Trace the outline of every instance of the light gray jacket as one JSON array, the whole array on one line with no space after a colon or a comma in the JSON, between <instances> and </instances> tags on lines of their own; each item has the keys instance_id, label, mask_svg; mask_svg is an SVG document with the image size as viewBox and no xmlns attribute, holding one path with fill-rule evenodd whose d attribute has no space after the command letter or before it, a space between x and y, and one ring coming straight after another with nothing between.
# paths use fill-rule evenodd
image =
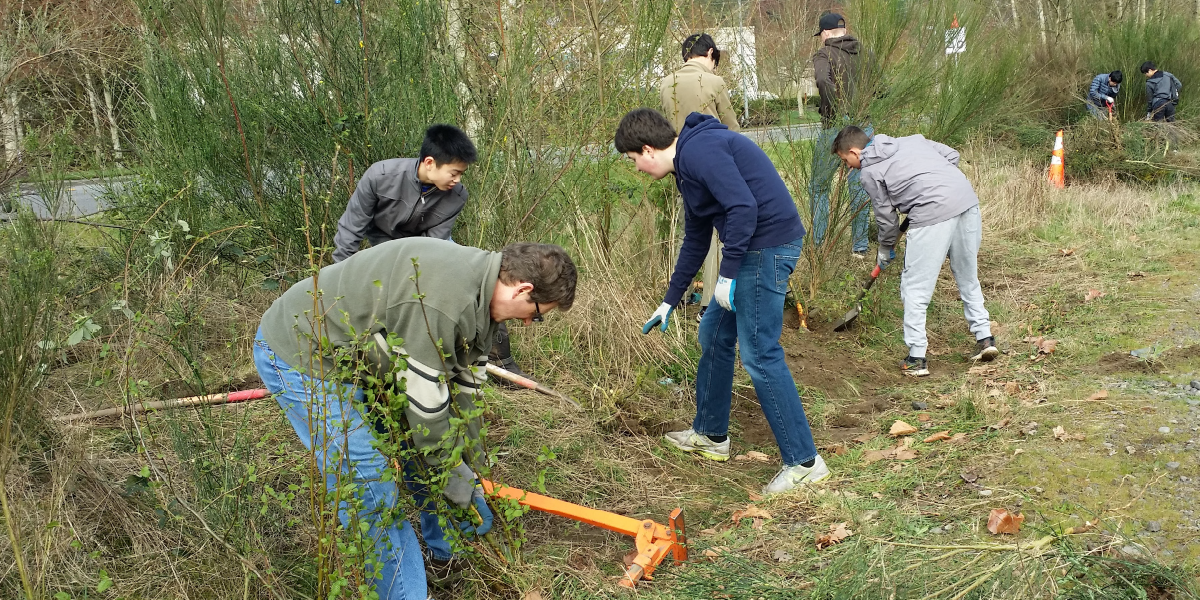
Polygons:
<instances>
[{"instance_id":1,"label":"light gray jacket","mask_svg":"<svg viewBox=\"0 0 1200 600\"><path fill-rule=\"evenodd\" d=\"M418 159L409 158L393 158L374 163L364 172L339 222L334 240L333 262L340 262L357 252L364 236L376 245L390 240L411 237L427 237L450 240L456 218L466 204L468 194L461 182L449 191L443 191L435 187L422 195L422 185L417 176Z\"/></svg>"},{"instance_id":2,"label":"light gray jacket","mask_svg":"<svg viewBox=\"0 0 1200 600\"><path fill-rule=\"evenodd\" d=\"M959 153L949 146L929 140L920 135L896 138L880 134L874 136L861 155L861 185L871 198L875 210L880 246L894 247L898 237L899 213L906 214L910 221L910 229L933 225L950 219L977 205L979 201L969 181L958 167Z\"/></svg>"}]
</instances>

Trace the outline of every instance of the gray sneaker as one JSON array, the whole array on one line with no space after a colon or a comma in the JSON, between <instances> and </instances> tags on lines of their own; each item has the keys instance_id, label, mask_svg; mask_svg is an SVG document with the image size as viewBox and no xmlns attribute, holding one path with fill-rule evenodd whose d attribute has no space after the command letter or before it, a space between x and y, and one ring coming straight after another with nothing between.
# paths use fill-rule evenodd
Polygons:
<instances>
[{"instance_id":1,"label":"gray sneaker","mask_svg":"<svg viewBox=\"0 0 1200 600\"><path fill-rule=\"evenodd\" d=\"M730 442L728 438L722 442L715 442L706 436L696 433L692 428L683 431L669 432L664 435L665 439L677 448L685 452L694 453L711 460L724 462L730 458Z\"/></svg>"},{"instance_id":2,"label":"gray sneaker","mask_svg":"<svg viewBox=\"0 0 1200 600\"><path fill-rule=\"evenodd\" d=\"M800 465L789 467L784 467L768 485L763 490L764 495L780 493L792 490L802 485L814 484L827 478L831 473L822 457L818 455L812 467L804 467Z\"/></svg>"},{"instance_id":3,"label":"gray sneaker","mask_svg":"<svg viewBox=\"0 0 1200 600\"><path fill-rule=\"evenodd\" d=\"M970 359L974 361L988 362L998 357L1000 352L995 345L994 337L990 336L977 341L976 352Z\"/></svg>"}]
</instances>

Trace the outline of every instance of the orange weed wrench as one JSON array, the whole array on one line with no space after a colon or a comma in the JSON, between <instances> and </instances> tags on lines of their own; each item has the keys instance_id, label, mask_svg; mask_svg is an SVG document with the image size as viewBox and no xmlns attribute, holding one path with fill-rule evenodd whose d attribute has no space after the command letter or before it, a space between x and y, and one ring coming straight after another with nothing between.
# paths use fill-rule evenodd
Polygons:
<instances>
[{"instance_id":1,"label":"orange weed wrench","mask_svg":"<svg viewBox=\"0 0 1200 600\"><path fill-rule=\"evenodd\" d=\"M497 485L488 480L480 480L486 493L514 500L532 509L568 518L629 536L634 537L638 554L620 582L620 586L632 589L640 579L650 580L655 569L670 552L677 566L688 559L685 526L681 507L671 511L667 527L648 519L642 521L608 512L586 507L504 485Z\"/></svg>"}]
</instances>

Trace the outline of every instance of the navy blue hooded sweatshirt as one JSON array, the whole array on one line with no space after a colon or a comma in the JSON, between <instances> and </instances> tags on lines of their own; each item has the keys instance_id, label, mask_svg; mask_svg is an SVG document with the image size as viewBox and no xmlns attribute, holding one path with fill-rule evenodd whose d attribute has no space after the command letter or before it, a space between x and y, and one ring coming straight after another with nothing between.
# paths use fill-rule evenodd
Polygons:
<instances>
[{"instance_id":1,"label":"navy blue hooded sweatshirt","mask_svg":"<svg viewBox=\"0 0 1200 600\"><path fill-rule=\"evenodd\" d=\"M673 306L678 304L703 263L711 242L711 231L715 227L724 247L719 275L735 280L746 252L777 246L803 238L805 231L792 197L772 162L762 149L748 138L730 130L713 116L693 112L686 119L677 140L674 166L677 185L683 199L686 233L664 302Z\"/></svg>"}]
</instances>

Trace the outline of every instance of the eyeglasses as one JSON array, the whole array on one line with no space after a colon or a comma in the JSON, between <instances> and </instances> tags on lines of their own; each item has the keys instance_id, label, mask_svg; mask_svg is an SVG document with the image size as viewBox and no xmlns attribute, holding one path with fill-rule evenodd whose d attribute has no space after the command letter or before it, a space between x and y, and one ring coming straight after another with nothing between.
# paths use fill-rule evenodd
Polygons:
<instances>
[{"instance_id":1,"label":"eyeglasses","mask_svg":"<svg viewBox=\"0 0 1200 600\"><path fill-rule=\"evenodd\" d=\"M535 300L535 312L531 319L531 322L536 323L541 323L545 321L541 312L539 304Z\"/></svg>"}]
</instances>

